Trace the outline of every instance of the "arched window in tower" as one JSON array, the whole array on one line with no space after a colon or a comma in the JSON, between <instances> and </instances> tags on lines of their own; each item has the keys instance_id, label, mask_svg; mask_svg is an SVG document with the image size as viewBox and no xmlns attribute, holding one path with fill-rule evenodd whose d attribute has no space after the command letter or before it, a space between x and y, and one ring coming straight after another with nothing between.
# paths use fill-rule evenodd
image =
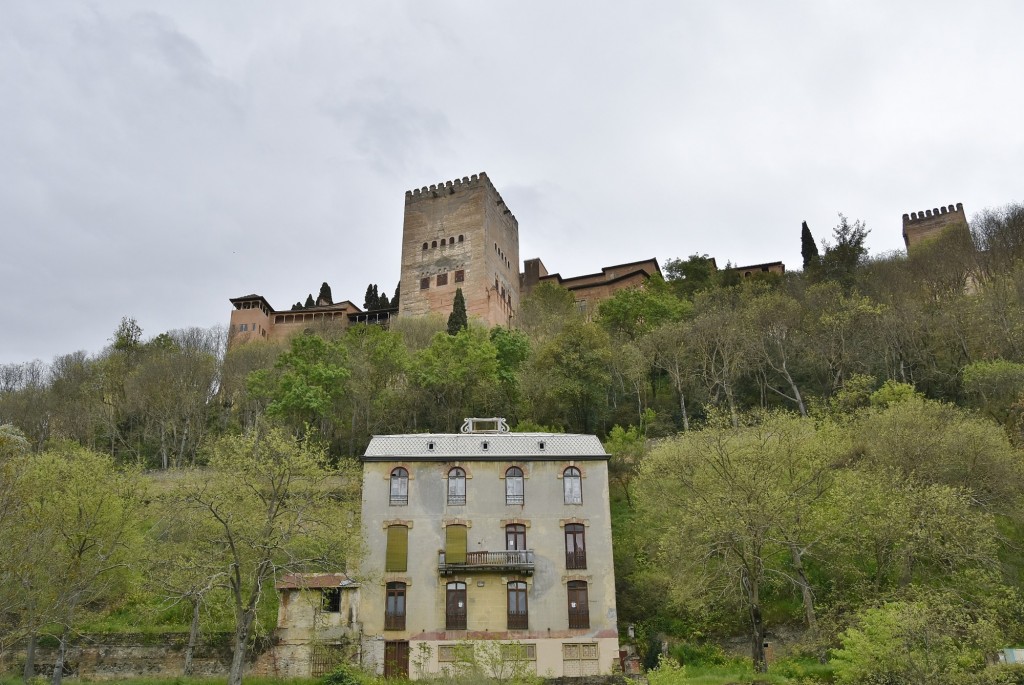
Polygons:
<instances>
[{"instance_id":1,"label":"arched window in tower","mask_svg":"<svg viewBox=\"0 0 1024 685\"><path fill-rule=\"evenodd\" d=\"M437 242L435 239L433 242L432 240L431 246L432 248L436 248L437 246Z\"/></svg>"},{"instance_id":2,"label":"arched window in tower","mask_svg":"<svg viewBox=\"0 0 1024 685\"><path fill-rule=\"evenodd\" d=\"M426 242L424 242L422 246L423 251L428 249L428 243Z\"/></svg>"}]
</instances>

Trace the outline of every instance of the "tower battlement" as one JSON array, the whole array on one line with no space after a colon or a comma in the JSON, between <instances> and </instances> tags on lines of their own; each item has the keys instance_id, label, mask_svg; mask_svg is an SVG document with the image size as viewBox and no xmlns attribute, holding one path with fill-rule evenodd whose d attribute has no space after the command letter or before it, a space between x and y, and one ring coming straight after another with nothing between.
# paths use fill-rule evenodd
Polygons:
<instances>
[{"instance_id":1,"label":"tower battlement","mask_svg":"<svg viewBox=\"0 0 1024 685\"><path fill-rule=\"evenodd\" d=\"M485 172L465 177L458 178L409 190L405 192L405 202L407 206L411 204L441 197L445 195L453 195L462 190L471 189L483 185L495 198L496 204L502 207L504 213L511 217L512 221L518 224L516 219Z\"/></svg>"},{"instance_id":2,"label":"tower battlement","mask_svg":"<svg viewBox=\"0 0 1024 685\"><path fill-rule=\"evenodd\" d=\"M904 224L921 221L947 214L958 214L963 215L963 208L962 203L957 203L955 206L951 204L947 206L903 214L903 220Z\"/></svg>"},{"instance_id":3,"label":"tower battlement","mask_svg":"<svg viewBox=\"0 0 1024 685\"><path fill-rule=\"evenodd\" d=\"M902 218L903 228L903 235L908 252L916 245L924 241L937 236L948 228L955 226L967 227L967 221L962 203L957 203L955 206L951 204L946 206L903 214Z\"/></svg>"}]
</instances>

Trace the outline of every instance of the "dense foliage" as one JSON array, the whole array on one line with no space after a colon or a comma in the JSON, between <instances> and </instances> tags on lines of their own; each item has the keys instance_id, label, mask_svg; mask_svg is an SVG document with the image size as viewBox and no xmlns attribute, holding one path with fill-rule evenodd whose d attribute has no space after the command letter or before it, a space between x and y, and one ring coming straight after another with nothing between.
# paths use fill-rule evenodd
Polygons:
<instances>
[{"instance_id":1,"label":"dense foliage","mask_svg":"<svg viewBox=\"0 0 1024 685\"><path fill-rule=\"evenodd\" d=\"M964 679L978 677L996 647L1024 641L1018 590L1023 582L1022 453L1024 431L1024 207L1012 206L978 216L973 236L954 231L903 255L867 256L865 225L842 218L819 254L808 230L800 231L806 269L783 276L765 273L744 279L702 255L665 261L665 279L620 292L593 311L578 307L571 292L545 282L523 300L515 330L446 323L445 316L396 319L391 327L318 328L282 344L257 341L228 347L222 331L189 329L146 338L133 319L124 319L104 351L75 352L44 362L0 366L0 425L0 532L25 518L22 489L72 463L87 463L113 487L143 468L188 477L198 467L216 472L272 421L275 440L298 450L321 473L348 467L374 434L456 430L465 416L506 416L513 425L599 434L611 453L619 625L634 624L641 649L665 636L697 643L726 635L749 634L753 666L766 666L761 646L779 625L801 626L800 650L814 658L834 656L841 682L866 682L862 664L892 661L892 642L903 639L904 668L935 669L925 645L937 644ZM64 588L38 586L38 594L0 595L0 644L48 625L75 623L42 612ZM90 610L118 605L108 590L135 579L115 565L87 595ZM127 555L140 535L175 534L153 522L152 508L117 540ZM0 545L5 563L20 553L30 574L33 551L13 543ZM181 596L209 587L179 568ZM945 642L932 642L931 626L944 626ZM130 497L113 512L136 512ZM371 284L365 301L382 299Z\"/></svg>"}]
</instances>

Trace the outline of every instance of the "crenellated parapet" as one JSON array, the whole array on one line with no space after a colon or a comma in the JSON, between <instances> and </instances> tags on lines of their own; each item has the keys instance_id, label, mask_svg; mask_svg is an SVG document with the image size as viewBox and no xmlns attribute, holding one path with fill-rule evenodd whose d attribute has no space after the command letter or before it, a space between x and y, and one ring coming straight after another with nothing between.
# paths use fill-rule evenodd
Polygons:
<instances>
[{"instance_id":1,"label":"crenellated parapet","mask_svg":"<svg viewBox=\"0 0 1024 685\"><path fill-rule=\"evenodd\" d=\"M405 191L405 205L412 204L449 195L483 186L494 196L495 203L517 224L515 217L504 202L500 194L494 186L485 172L477 174Z\"/></svg>"},{"instance_id":2,"label":"crenellated parapet","mask_svg":"<svg viewBox=\"0 0 1024 685\"><path fill-rule=\"evenodd\" d=\"M904 224L921 221L949 214L958 214L963 215L963 208L962 203L958 203L954 206L953 204L947 206L914 212L907 214L903 214L903 220Z\"/></svg>"}]
</instances>

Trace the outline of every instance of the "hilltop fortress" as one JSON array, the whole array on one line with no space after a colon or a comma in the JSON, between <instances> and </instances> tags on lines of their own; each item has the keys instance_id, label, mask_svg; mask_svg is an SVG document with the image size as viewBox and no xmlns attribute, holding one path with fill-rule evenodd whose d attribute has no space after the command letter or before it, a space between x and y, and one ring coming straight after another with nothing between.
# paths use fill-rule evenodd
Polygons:
<instances>
[{"instance_id":1,"label":"hilltop fortress","mask_svg":"<svg viewBox=\"0 0 1024 685\"><path fill-rule=\"evenodd\" d=\"M309 306L277 311L258 293L231 299L230 340L232 344L254 339L281 340L296 332L324 326L347 326L352 323L386 323L394 316L421 316L435 312L447 315L451 310L456 290L462 288L469 316L491 325L514 326L521 299L542 282L553 282L571 291L581 312L590 317L598 303L622 289L641 285L661 270L655 258L606 266L590 274L568 277L549 272L540 257L528 259L520 266L518 221L485 172L406 191L401 258L399 306L365 312L348 299L335 303L327 297ZM953 226L967 226L962 204L903 215L903 234L908 250ZM771 262L734 268L745 278L761 272L782 274L786 271L783 262Z\"/></svg>"},{"instance_id":2,"label":"hilltop fortress","mask_svg":"<svg viewBox=\"0 0 1024 685\"><path fill-rule=\"evenodd\" d=\"M352 323L385 323L395 316L422 316L433 312L450 313L456 290L462 288L469 316L490 325L514 326L521 299L539 284L548 280L572 291L582 312L593 312L597 303L623 288L634 287L661 272L656 258L608 266L590 274L564 278L559 273L550 274L540 258L526 259L524 272L520 272L518 221L485 172L405 192L399 307L365 312L348 299L337 303L320 299L311 306L288 310L277 310L259 293L231 298L230 344L257 339L282 340L299 331L327 325L344 327ZM780 263L774 263L771 270L784 269Z\"/></svg>"}]
</instances>

